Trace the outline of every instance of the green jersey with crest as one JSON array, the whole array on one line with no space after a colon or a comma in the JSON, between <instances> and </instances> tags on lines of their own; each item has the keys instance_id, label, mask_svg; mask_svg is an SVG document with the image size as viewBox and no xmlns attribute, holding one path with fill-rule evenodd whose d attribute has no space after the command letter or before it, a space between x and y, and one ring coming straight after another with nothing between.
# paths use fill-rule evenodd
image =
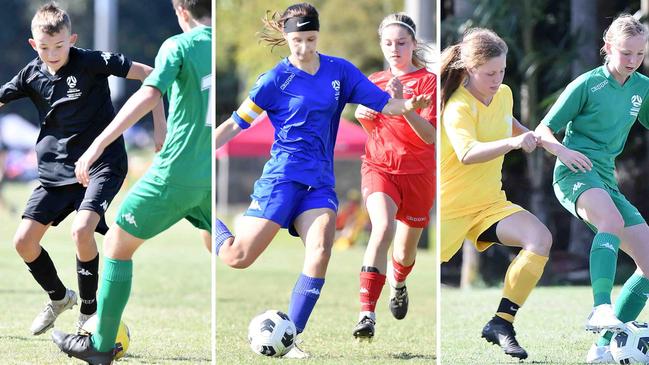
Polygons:
<instances>
[{"instance_id":1,"label":"green jersey with crest","mask_svg":"<svg viewBox=\"0 0 649 365\"><path fill-rule=\"evenodd\" d=\"M179 34L169 38L162 45L155 60L155 68L143 84L154 87L162 93L167 93L169 104L167 123L167 135L163 148L156 157L148 174L168 184L179 186L207 189L211 188L211 128L207 123L206 118L211 82L211 47L212 28L205 26L198 26L185 33Z\"/></svg>"},{"instance_id":2,"label":"green jersey with crest","mask_svg":"<svg viewBox=\"0 0 649 365\"><path fill-rule=\"evenodd\" d=\"M605 66L601 66L580 76L568 85L542 122L555 133L565 128L564 146L580 152L587 156L593 162L593 169L601 178L606 185L617 189L617 183L614 175L615 159L622 151L633 123L637 120L649 129L649 105L645 101L649 96L649 78L637 72L633 73L623 85L619 84ZM555 183L572 172L557 159L554 174Z\"/></svg>"}]
</instances>

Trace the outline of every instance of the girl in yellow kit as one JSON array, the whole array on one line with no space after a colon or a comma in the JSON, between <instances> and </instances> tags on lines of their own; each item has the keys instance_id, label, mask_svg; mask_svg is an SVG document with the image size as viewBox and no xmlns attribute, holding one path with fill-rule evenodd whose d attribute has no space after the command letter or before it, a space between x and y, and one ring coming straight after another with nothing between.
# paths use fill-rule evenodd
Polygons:
<instances>
[{"instance_id":1,"label":"girl in yellow kit","mask_svg":"<svg viewBox=\"0 0 649 365\"><path fill-rule=\"evenodd\" d=\"M461 42L443 50L441 71L442 94L441 185L441 260L446 263L460 248L464 240L470 241L481 252L494 243L523 248L507 269L502 299L494 317L484 327L481 336L491 343L500 345L506 354L521 359L527 358L527 353L517 342L513 325L515 315L539 280L547 261L552 241L551 233L536 217L519 206L508 201L502 188L501 173L504 154L520 148L529 153L539 144L537 136L519 123L512 115L513 101L510 88L502 84L506 65L507 44L491 30L477 28L468 31Z\"/></svg>"}]
</instances>

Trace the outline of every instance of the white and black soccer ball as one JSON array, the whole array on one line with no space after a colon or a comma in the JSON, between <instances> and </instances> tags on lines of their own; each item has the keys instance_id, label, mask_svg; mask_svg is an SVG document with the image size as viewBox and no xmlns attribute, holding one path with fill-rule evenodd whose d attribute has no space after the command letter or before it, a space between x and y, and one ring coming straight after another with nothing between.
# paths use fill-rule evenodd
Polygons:
<instances>
[{"instance_id":1,"label":"white and black soccer ball","mask_svg":"<svg viewBox=\"0 0 649 365\"><path fill-rule=\"evenodd\" d=\"M249 325L248 333L248 337L251 348L256 353L267 356L276 357L282 356L289 352L294 345L295 338L297 333L295 325L285 313L275 310L268 310L253 318Z\"/></svg>"},{"instance_id":2,"label":"white and black soccer ball","mask_svg":"<svg viewBox=\"0 0 649 365\"><path fill-rule=\"evenodd\" d=\"M626 328L625 330L614 335L611 341L610 348L613 358L617 363L622 364L649 363L649 323L633 321L625 324Z\"/></svg>"}]
</instances>

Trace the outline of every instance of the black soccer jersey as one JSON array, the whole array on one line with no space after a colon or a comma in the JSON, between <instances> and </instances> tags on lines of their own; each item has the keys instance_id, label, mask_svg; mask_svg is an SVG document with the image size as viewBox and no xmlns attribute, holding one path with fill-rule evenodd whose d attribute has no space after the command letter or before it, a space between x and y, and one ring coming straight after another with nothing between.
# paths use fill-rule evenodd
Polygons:
<instances>
[{"instance_id":1,"label":"black soccer jersey","mask_svg":"<svg viewBox=\"0 0 649 365\"><path fill-rule=\"evenodd\" d=\"M71 47L67 64L61 67L55 75L49 73L45 64L38 57L30 62L9 82L0 88L0 103L6 103L24 97L29 97L38 109L40 124L40 133L37 140L36 149L38 160L39 180L43 186L60 186L76 183L74 164L96 138L114 118L115 113L111 100L107 77L111 75L126 77L132 62L121 54L88 50ZM90 174L108 164L115 173L125 177L127 169L126 153L123 138L120 137L105 149L104 153L91 168Z\"/></svg>"}]
</instances>

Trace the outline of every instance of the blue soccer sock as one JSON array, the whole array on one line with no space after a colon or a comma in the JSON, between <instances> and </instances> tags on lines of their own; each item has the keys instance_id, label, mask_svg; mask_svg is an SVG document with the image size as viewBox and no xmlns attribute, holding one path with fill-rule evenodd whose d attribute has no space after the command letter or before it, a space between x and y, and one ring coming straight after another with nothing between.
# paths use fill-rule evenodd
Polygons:
<instances>
[{"instance_id":1,"label":"blue soccer sock","mask_svg":"<svg viewBox=\"0 0 649 365\"><path fill-rule=\"evenodd\" d=\"M310 315L318 299L325 280L324 278L314 278L301 274L297 281L293 290L289 307L289 316L294 323L298 334L303 332Z\"/></svg>"},{"instance_id":2,"label":"blue soccer sock","mask_svg":"<svg viewBox=\"0 0 649 365\"><path fill-rule=\"evenodd\" d=\"M233 237L232 233L229 230L225 224L221 220L217 219L214 228L215 235L214 242L214 253L218 256L221 247L229 238Z\"/></svg>"}]
</instances>

